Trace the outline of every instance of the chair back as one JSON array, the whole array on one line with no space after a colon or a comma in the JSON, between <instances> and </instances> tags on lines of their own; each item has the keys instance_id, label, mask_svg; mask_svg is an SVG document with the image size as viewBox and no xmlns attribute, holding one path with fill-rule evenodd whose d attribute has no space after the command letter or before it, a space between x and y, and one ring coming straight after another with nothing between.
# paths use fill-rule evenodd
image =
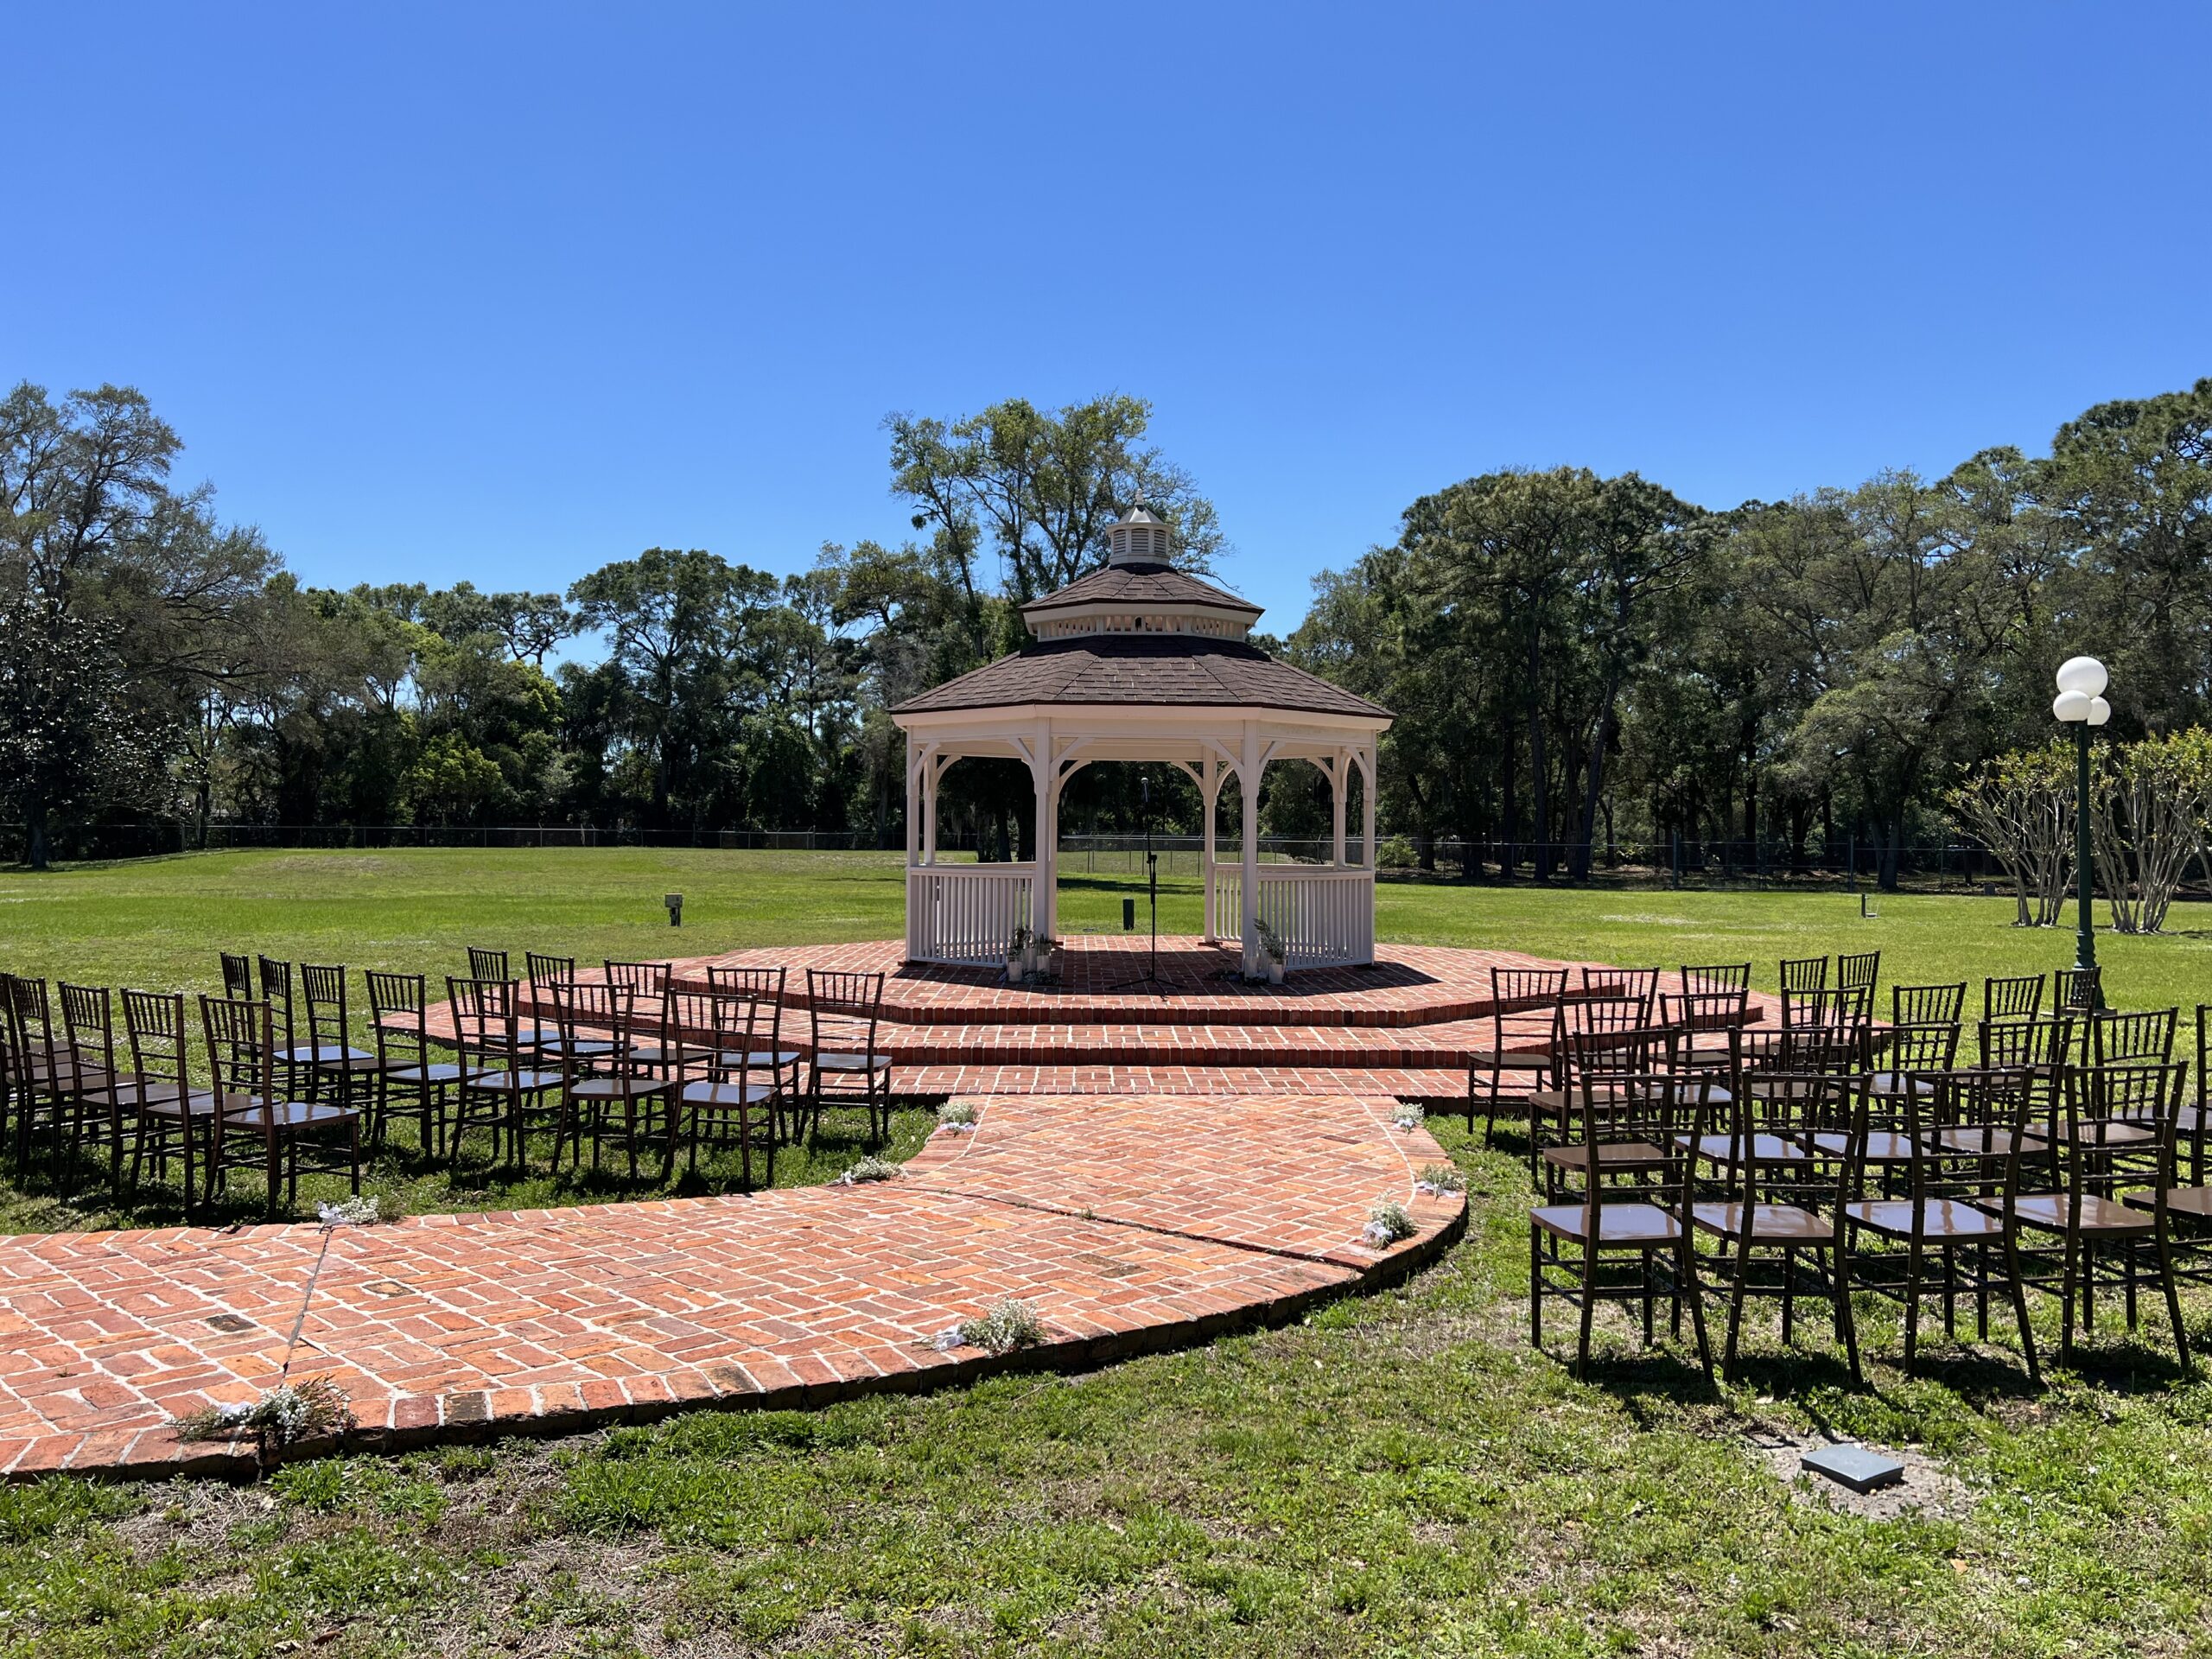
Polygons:
<instances>
[{"instance_id":1,"label":"chair back","mask_svg":"<svg viewBox=\"0 0 2212 1659\"><path fill-rule=\"evenodd\" d=\"M2101 967L2088 969L2071 968L2056 970L2052 975L2054 1009L2076 1014L2086 1014L2102 1007Z\"/></svg>"},{"instance_id":2,"label":"chair back","mask_svg":"<svg viewBox=\"0 0 2212 1659\"><path fill-rule=\"evenodd\" d=\"M509 979L459 980L448 976L446 982L455 1027L455 1045L463 1060L478 1057L501 1065L515 1065L518 1057L518 1022L519 999L518 984Z\"/></svg>"},{"instance_id":3,"label":"chair back","mask_svg":"<svg viewBox=\"0 0 2212 1659\"><path fill-rule=\"evenodd\" d=\"M2177 1007L2162 1010L2121 1013L2103 1012L2085 1015L2088 1035L2088 1065L2099 1065L2138 1062L2165 1063L2171 1060L2178 1020Z\"/></svg>"},{"instance_id":4,"label":"chair back","mask_svg":"<svg viewBox=\"0 0 2212 1659\"><path fill-rule=\"evenodd\" d=\"M1960 982L1953 984L1892 985L1892 1025L1958 1024L1961 1020L1967 982Z\"/></svg>"},{"instance_id":5,"label":"chair back","mask_svg":"<svg viewBox=\"0 0 2212 1659\"><path fill-rule=\"evenodd\" d=\"M1846 989L1865 988L1871 995L1878 982L1881 952L1878 950L1869 952L1838 955L1837 960L1837 982L1840 988Z\"/></svg>"},{"instance_id":6,"label":"chair back","mask_svg":"<svg viewBox=\"0 0 2212 1659\"><path fill-rule=\"evenodd\" d=\"M1732 1077L1741 1070L1743 1033L1746 1011L1744 995L1729 991L1714 992L1661 993L1661 1024L1679 1037L1678 1056L1684 1063L1708 1067L1723 1066ZM1700 1053L1697 1039L1717 1033L1723 1034L1718 1048L1710 1044Z\"/></svg>"},{"instance_id":7,"label":"chair back","mask_svg":"<svg viewBox=\"0 0 2212 1659\"><path fill-rule=\"evenodd\" d=\"M2060 1141L2070 1226L2078 1227L2086 1198L2095 1197L2115 1202L2122 1192L2149 1188L2158 1233L2164 1236L2168 1190L2171 1185L2176 1119L2187 1069L2182 1062L2069 1066L2063 1076L2063 1134Z\"/></svg>"},{"instance_id":8,"label":"chair back","mask_svg":"<svg viewBox=\"0 0 2212 1659\"><path fill-rule=\"evenodd\" d=\"M769 1003L747 990L716 988L671 990L666 1001L666 1049L680 1082L741 1080L755 1048L756 1033Z\"/></svg>"},{"instance_id":9,"label":"chair back","mask_svg":"<svg viewBox=\"0 0 2212 1659\"><path fill-rule=\"evenodd\" d=\"M1715 1087L1710 1077L1666 1071L1585 1074L1568 1096L1568 1144L1582 1147L1585 1173L1604 1170L1605 1147L1633 1142L1657 1149L1660 1160L1629 1176L1583 1179L1586 1237L1601 1237L1599 1211L1608 1205L1652 1205L1679 1212L1685 1192L1688 1157L1685 1141L1696 1132Z\"/></svg>"},{"instance_id":10,"label":"chair back","mask_svg":"<svg viewBox=\"0 0 2212 1659\"><path fill-rule=\"evenodd\" d=\"M376 1049L380 1066L421 1066L429 1064L429 1043L427 1025L427 982L424 976L370 969L365 973Z\"/></svg>"},{"instance_id":11,"label":"chair back","mask_svg":"<svg viewBox=\"0 0 2212 1659\"><path fill-rule=\"evenodd\" d=\"M752 1027L759 1045L752 1052L766 1052L772 1057L781 1050L780 1030L788 969L782 966L709 966L705 970L708 983L711 988L751 996L760 1003Z\"/></svg>"},{"instance_id":12,"label":"chair back","mask_svg":"<svg viewBox=\"0 0 2212 1659\"><path fill-rule=\"evenodd\" d=\"M64 982L57 985L68 1052L74 1057L81 1071L95 1071L111 1079L118 1070L118 1048L114 1021L112 993L106 988L84 986Z\"/></svg>"},{"instance_id":13,"label":"chair back","mask_svg":"<svg viewBox=\"0 0 2212 1659\"><path fill-rule=\"evenodd\" d=\"M1888 1041L1882 1069L1899 1077L1917 1077L1955 1069L1961 1029L1956 1022L1933 1021L1891 1026L1884 1034Z\"/></svg>"},{"instance_id":14,"label":"chair back","mask_svg":"<svg viewBox=\"0 0 2212 1659\"><path fill-rule=\"evenodd\" d=\"M294 970L291 963L264 956L257 958L260 1000L268 1003L271 1010L271 1031L279 1046L289 1050L294 1044L295 1021Z\"/></svg>"},{"instance_id":15,"label":"chair back","mask_svg":"<svg viewBox=\"0 0 2212 1659\"><path fill-rule=\"evenodd\" d=\"M667 1046L665 1001L646 1010L632 986L613 980L600 982L569 980L550 986L550 1000L559 1033L563 1069L572 1076L582 1071L630 1078L649 1076L658 1059L641 1058L636 1052L642 1039L658 1049ZM585 1046L609 1042L612 1047L603 1053L591 1054Z\"/></svg>"},{"instance_id":16,"label":"chair back","mask_svg":"<svg viewBox=\"0 0 2212 1659\"><path fill-rule=\"evenodd\" d=\"M1985 977L1983 1022L2013 1019L2031 1020L2039 1016L2045 977L2039 974L2035 976Z\"/></svg>"},{"instance_id":17,"label":"chair back","mask_svg":"<svg viewBox=\"0 0 2212 1659\"><path fill-rule=\"evenodd\" d=\"M1607 997L1594 995L1570 997L1561 1009L1561 1040L1555 1044L1554 1053L1561 1058L1564 1085L1571 1090L1597 1080L1622 1076L1652 1075L1673 1070L1678 1040L1674 1032L1652 1025L1642 1000L1634 996Z\"/></svg>"},{"instance_id":18,"label":"chair back","mask_svg":"<svg viewBox=\"0 0 2212 1659\"><path fill-rule=\"evenodd\" d=\"M807 975L810 1032L814 1053L874 1053L886 974L808 969Z\"/></svg>"},{"instance_id":19,"label":"chair back","mask_svg":"<svg viewBox=\"0 0 2212 1659\"><path fill-rule=\"evenodd\" d=\"M1584 965L1580 970L1580 988L1568 995L1580 998L1632 998L1642 1003L1644 1024L1649 1025L1655 1016L1659 971L1656 969L1634 969Z\"/></svg>"},{"instance_id":20,"label":"chair back","mask_svg":"<svg viewBox=\"0 0 2212 1659\"><path fill-rule=\"evenodd\" d=\"M1492 967L1490 970L1491 1004L1490 1016L1492 1035L1492 1052L1502 1054L1508 1051L1507 1020L1516 1015L1542 1014L1553 1037L1557 1035L1559 1012L1567 992L1569 971L1565 969L1517 969Z\"/></svg>"},{"instance_id":21,"label":"chair back","mask_svg":"<svg viewBox=\"0 0 2212 1659\"><path fill-rule=\"evenodd\" d=\"M190 1096L186 1002L181 993L157 993L125 988L121 995L132 1073L144 1084L172 1086L180 1103Z\"/></svg>"},{"instance_id":22,"label":"chair back","mask_svg":"<svg viewBox=\"0 0 2212 1659\"><path fill-rule=\"evenodd\" d=\"M40 1080L36 1068L43 1067L44 1087L51 1090L56 1078L65 1075L69 1051L54 1017L48 982L41 978L10 975L9 1016L27 1091Z\"/></svg>"},{"instance_id":23,"label":"chair back","mask_svg":"<svg viewBox=\"0 0 2212 1659\"><path fill-rule=\"evenodd\" d=\"M243 954L219 952L225 998L238 1000L252 1000L254 996L253 964L250 957Z\"/></svg>"},{"instance_id":24,"label":"chair back","mask_svg":"<svg viewBox=\"0 0 2212 1659\"><path fill-rule=\"evenodd\" d=\"M308 1024L308 1040L315 1047L317 1058L340 1059L344 1057L350 1039L346 983L347 971L342 965L302 964L299 969Z\"/></svg>"},{"instance_id":25,"label":"chair back","mask_svg":"<svg viewBox=\"0 0 2212 1659\"><path fill-rule=\"evenodd\" d=\"M1736 964L1683 965L1679 970L1683 991L1689 994L1732 991L1748 996L1751 965L1748 962Z\"/></svg>"},{"instance_id":26,"label":"chair back","mask_svg":"<svg viewBox=\"0 0 2212 1659\"><path fill-rule=\"evenodd\" d=\"M1782 959L1779 963L1779 986L1785 996L1794 993L1803 993L1825 988L1827 984L1829 961L1826 956L1810 958Z\"/></svg>"},{"instance_id":27,"label":"chair back","mask_svg":"<svg viewBox=\"0 0 2212 1659\"><path fill-rule=\"evenodd\" d=\"M549 989L555 983L575 979L576 974L576 960L572 955L567 957L530 951L525 954L526 977L533 995Z\"/></svg>"},{"instance_id":28,"label":"chair back","mask_svg":"<svg viewBox=\"0 0 2212 1659\"><path fill-rule=\"evenodd\" d=\"M1984 1067L1935 1074L1932 1093L1909 1090L1872 1104L1863 1094L1857 1126L1847 1152L1839 1205L1859 1199L1870 1192L1865 1166L1871 1112L1890 1112L1901 1129L1910 1230L1914 1237L1927 1237L1931 1213L1948 1202L1973 1202L1998 1217L2007 1239L2013 1230L2012 1201L2018 1193L2022 1144L2038 1086L2032 1073L2022 1068ZM1892 1162L1880 1185L1894 1179Z\"/></svg>"},{"instance_id":29,"label":"chair back","mask_svg":"<svg viewBox=\"0 0 2212 1659\"><path fill-rule=\"evenodd\" d=\"M470 980L477 982L504 982L512 978L509 953L506 950L470 946L467 950Z\"/></svg>"},{"instance_id":30,"label":"chair back","mask_svg":"<svg viewBox=\"0 0 2212 1659\"><path fill-rule=\"evenodd\" d=\"M607 960L603 963L607 982L627 988L636 1003L652 1007L657 1018L659 1005L667 995L673 969L669 962L620 962Z\"/></svg>"},{"instance_id":31,"label":"chair back","mask_svg":"<svg viewBox=\"0 0 2212 1659\"><path fill-rule=\"evenodd\" d=\"M203 1029L215 1098L216 1134L220 1136L223 1119L253 1104L276 1101L274 1012L268 1001L212 997L203 995L200 999ZM272 1116L268 1133L274 1134Z\"/></svg>"}]
</instances>

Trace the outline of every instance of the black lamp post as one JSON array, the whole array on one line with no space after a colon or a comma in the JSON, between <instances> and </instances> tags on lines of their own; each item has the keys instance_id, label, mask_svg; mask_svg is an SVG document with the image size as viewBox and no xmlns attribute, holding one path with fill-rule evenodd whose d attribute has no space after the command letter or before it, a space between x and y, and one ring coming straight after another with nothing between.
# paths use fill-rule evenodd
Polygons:
<instances>
[{"instance_id":1,"label":"black lamp post","mask_svg":"<svg viewBox=\"0 0 2212 1659\"><path fill-rule=\"evenodd\" d=\"M2077 951L2075 969L2090 974L2091 1008L2102 1007L2102 997L2094 977L2096 964L2092 916L2094 867L2091 841L2089 747L2091 730L2107 724L2112 709L2103 695L2109 680L2104 665L2093 657L2079 656L2068 659L2056 671L2057 695L2051 707L2055 717L2075 728L2077 762L2076 804Z\"/></svg>"}]
</instances>

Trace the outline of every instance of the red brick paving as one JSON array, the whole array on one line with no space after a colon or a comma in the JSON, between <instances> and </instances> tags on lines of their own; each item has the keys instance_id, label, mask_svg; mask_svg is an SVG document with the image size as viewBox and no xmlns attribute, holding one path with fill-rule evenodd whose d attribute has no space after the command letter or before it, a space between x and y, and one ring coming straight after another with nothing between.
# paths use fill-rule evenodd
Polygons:
<instances>
[{"instance_id":1,"label":"red brick paving","mask_svg":"<svg viewBox=\"0 0 2212 1659\"><path fill-rule=\"evenodd\" d=\"M1464 1096L1467 1052L1489 1044L1489 968L1541 963L1514 953L1390 945L1375 968L1300 973L1285 988L1249 987L1225 975L1230 952L1189 938L1161 941L1168 996L1115 987L1142 963L1143 941L1116 937L1072 940L1065 984L1008 988L986 971L902 967L897 942L733 953L710 961L786 965L801 1005L806 966L887 970L886 1027L899 1095L976 1096L983 1125L973 1136L941 1132L895 1183L417 1220L325 1234L310 1226L62 1235L0 1240L0 1470L16 1477L57 1468L132 1473L251 1469L243 1447L180 1445L163 1425L173 1414L252 1396L283 1375L328 1376L348 1393L369 1444L579 1427L703 1404L808 1404L868 1388L916 1388L1006 1363L928 1340L1009 1294L1033 1301L1052 1332L1043 1363L1081 1365L1282 1315L1308 1300L1426 1258L1461 1225L1465 1204L1414 1194L1414 1171L1443 1154L1428 1135L1389 1126L1394 1097L1449 1102ZM1358 1244L1370 1207L1386 1195L1408 1203L1421 1230L1387 1253ZM794 1005L785 1037L804 1051L806 1015ZM1541 1044L1541 1029L1516 1021L1516 1046Z\"/></svg>"},{"instance_id":2,"label":"red brick paving","mask_svg":"<svg viewBox=\"0 0 2212 1659\"><path fill-rule=\"evenodd\" d=\"M1462 1222L1463 1203L1417 1197L1412 1172L1441 1154L1426 1134L1392 1128L1387 1097L1273 1096L1262 1102L1217 1097L988 1098L974 1135L940 1132L900 1179L874 1185L410 1220L330 1232L300 1225L52 1236L0 1240L0 1466L16 1477L58 1468L139 1474L250 1470L251 1452L229 1444L180 1445L163 1425L170 1416L211 1402L251 1399L279 1375L329 1376L350 1395L367 1444L390 1446L499 1432L567 1430L705 1403L802 1405L870 1388L909 1388L973 1375L999 1363L973 1350L938 1352L928 1339L1007 1295L1032 1300L1052 1333L1044 1363L1085 1364L1276 1317L1379 1272L1397 1273L1438 1248ZM1370 1207L1383 1196L1407 1202L1421 1230L1386 1253L1357 1243Z\"/></svg>"}]
</instances>

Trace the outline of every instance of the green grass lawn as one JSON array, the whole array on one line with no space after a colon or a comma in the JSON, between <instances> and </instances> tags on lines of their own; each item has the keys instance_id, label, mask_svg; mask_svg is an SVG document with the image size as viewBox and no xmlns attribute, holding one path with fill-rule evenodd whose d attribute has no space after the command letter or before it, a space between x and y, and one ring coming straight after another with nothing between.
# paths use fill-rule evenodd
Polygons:
<instances>
[{"instance_id":1,"label":"green grass lawn","mask_svg":"<svg viewBox=\"0 0 2212 1659\"><path fill-rule=\"evenodd\" d=\"M2046 1393L2030 1394L2009 1350L1933 1344L1917 1379L1898 1372L1895 1310L1862 1305L1872 1388L1853 1392L1815 1317L1786 1355L1770 1319L1754 1322L1742 1384L1713 1394L1675 1347L1637 1351L1617 1312L1600 1316L1602 1359L1586 1384L1526 1346L1526 1166L1433 1120L1472 1192L1467 1238L1402 1289L1338 1303L1298 1325L1075 1376L1012 1376L925 1398L860 1401L813 1414L703 1414L572 1440L293 1465L261 1487L111 1487L59 1479L0 1491L0 1653L30 1656L658 1653L987 1654L2115 1654L2212 1652L2212 1383L2180 1381L2161 1317L2130 1339L2110 1319ZM20 970L200 990L219 947L448 973L468 943L540 947L592 958L895 935L901 906L896 856L633 852L236 854L0 877L0 961ZM1777 957L1879 945L1888 981L1971 978L2070 961L2069 935L2014 931L2005 900L1890 898L1867 922L1844 897L1386 887L1382 936L1647 963L1751 958L1770 987ZM1819 1427L1921 1451L1941 1477L1932 1508L1887 1520L1829 1512L1792 1493L1753 1442ZM2206 937L2101 941L2114 1000L2136 1007L2205 997ZM396 1158L378 1166L379 1188L416 1207L620 1196L618 1191L454 1184ZM1064 929L1114 925L1127 882L1084 876L1063 888ZM10 1225L86 1225L112 1213L29 1192L10 1199ZM821 1179L852 1154L850 1127L781 1174ZM1162 927L1195 928L1197 895L1185 881L1164 895ZM2212 1347L2212 1294L2187 1300L2196 1343ZM686 893L686 927L671 937L658 906L665 890ZM901 1115L902 1147L926 1128L919 1112Z\"/></svg>"}]
</instances>

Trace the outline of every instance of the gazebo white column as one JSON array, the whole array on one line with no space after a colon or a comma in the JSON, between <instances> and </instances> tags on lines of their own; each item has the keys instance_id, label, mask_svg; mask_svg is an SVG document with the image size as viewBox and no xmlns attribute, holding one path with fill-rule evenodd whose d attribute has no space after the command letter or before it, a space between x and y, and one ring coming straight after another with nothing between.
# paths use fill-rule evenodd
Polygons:
<instances>
[{"instance_id":1,"label":"gazebo white column","mask_svg":"<svg viewBox=\"0 0 2212 1659\"><path fill-rule=\"evenodd\" d=\"M1257 804L1262 767L1260 728L1256 721L1244 721L1238 774L1242 798L1242 878L1240 892L1240 909L1243 970L1249 974L1257 970L1259 957L1259 921L1260 902Z\"/></svg>"},{"instance_id":2,"label":"gazebo white column","mask_svg":"<svg viewBox=\"0 0 2212 1659\"><path fill-rule=\"evenodd\" d=\"M1217 933L1215 878L1217 799L1224 775L1215 757L1208 753L1199 760L1199 787L1202 798L1201 879L1203 902L1203 934L1206 943L1213 943Z\"/></svg>"},{"instance_id":3,"label":"gazebo white column","mask_svg":"<svg viewBox=\"0 0 2212 1659\"><path fill-rule=\"evenodd\" d=\"M1058 809L1059 795L1058 762L1053 752L1050 716L1039 716L1036 721L1032 749L1032 768L1036 787L1034 873L1030 914L1033 931L1040 937L1055 937L1055 918Z\"/></svg>"},{"instance_id":4,"label":"gazebo white column","mask_svg":"<svg viewBox=\"0 0 2212 1659\"><path fill-rule=\"evenodd\" d=\"M1363 865L1371 871L1377 868L1376 823L1376 749L1370 747L1363 753L1361 761L1363 788Z\"/></svg>"},{"instance_id":5,"label":"gazebo white column","mask_svg":"<svg viewBox=\"0 0 2212 1659\"><path fill-rule=\"evenodd\" d=\"M1329 774L1332 784L1332 803L1333 862L1339 869L1346 865L1347 793L1351 766L1350 751L1340 749L1336 752Z\"/></svg>"}]
</instances>

